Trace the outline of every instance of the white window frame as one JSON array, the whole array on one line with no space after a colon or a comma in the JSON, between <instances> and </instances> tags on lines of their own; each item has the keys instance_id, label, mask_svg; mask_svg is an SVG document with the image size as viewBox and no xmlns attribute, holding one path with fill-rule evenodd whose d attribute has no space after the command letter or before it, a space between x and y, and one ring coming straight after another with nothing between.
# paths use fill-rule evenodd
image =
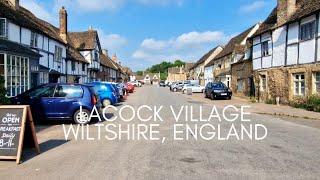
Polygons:
<instances>
[{"instance_id":1,"label":"white window frame","mask_svg":"<svg viewBox=\"0 0 320 180\"><path fill-rule=\"evenodd\" d=\"M32 47L36 47L34 48L38 47L38 34L34 32L31 32L30 45Z\"/></svg>"},{"instance_id":2,"label":"white window frame","mask_svg":"<svg viewBox=\"0 0 320 180\"><path fill-rule=\"evenodd\" d=\"M269 41L263 41L261 44L261 49L262 57L266 57L270 55L269 51L270 49L269 45Z\"/></svg>"},{"instance_id":3,"label":"white window frame","mask_svg":"<svg viewBox=\"0 0 320 180\"><path fill-rule=\"evenodd\" d=\"M4 20L4 35L1 35L0 33L0 37L4 38L7 37L7 28L8 30L7 23L7 19L5 18L0 18L0 20Z\"/></svg>"},{"instance_id":4,"label":"white window frame","mask_svg":"<svg viewBox=\"0 0 320 180\"><path fill-rule=\"evenodd\" d=\"M305 96L306 92L306 78L304 73L295 73L297 74L293 74L294 91L294 95L297 96ZM298 83L298 91L299 91L297 94L296 90L297 88L296 83ZM302 89L302 81L304 84L304 92ZM300 76L299 77L297 80L296 76ZM302 74L304 77L304 79L302 79Z\"/></svg>"},{"instance_id":5,"label":"white window frame","mask_svg":"<svg viewBox=\"0 0 320 180\"><path fill-rule=\"evenodd\" d=\"M316 94L320 94L320 91L317 91L317 85L318 83L320 87L320 77L319 79L317 82L317 74L320 76L320 72L314 72L313 75L313 86L314 84L313 92Z\"/></svg>"}]
</instances>

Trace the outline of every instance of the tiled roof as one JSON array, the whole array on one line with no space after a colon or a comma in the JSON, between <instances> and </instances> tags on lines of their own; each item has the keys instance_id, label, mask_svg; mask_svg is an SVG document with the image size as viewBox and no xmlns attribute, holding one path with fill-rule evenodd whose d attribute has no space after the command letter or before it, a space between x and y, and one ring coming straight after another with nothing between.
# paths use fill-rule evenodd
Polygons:
<instances>
[{"instance_id":1,"label":"tiled roof","mask_svg":"<svg viewBox=\"0 0 320 180\"><path fill-rule=\"evenodd\" d=\"M89 63L81 54L81 53L72 46L68 46L67 53L67 58L70 59L82 62Z\"/></svg>"},{"instance_id":2,"label":"tiled roof","mask_svg":"<svg viewBox=\"0 0 320 180\"><path fill-rule=\"evenodd\" d=\"M233 51L237 50L237 49L243 40L245 40L245 39L255 26L253 26L251 27L237 36L231 39L221 52L214 58L216 60L231 54L233 53Z\"/></svg>"},{"instance_id":3,"label":"tiled roof","mask_svg":"<svg viewBox=\"0 0 320 180\"><path fill-rule=\"evenodd\" d=\"M198 65L204 63L202 62L206 62L204 61L209 58L212 53L214 53L214 52L218 47L222 47L220 46L218 46L212 49L199 59L194 65L192 65L194 66L189 69L193 69L197 67Z\"/></svg>"},{"instance_id":4,"label":"tiled roof","mask_svg":"<svg viewBox=\"0 0 320 180\"><path fill-rule=\"evenodd\" d=\"M64 44L64 42L60 37L58 28L45 21L38 18L36 16L26 9L20 6L18 9L14 9L9 3L8 1L4 0L0 0L0 17L4 17L17 24L21 26L32 30L38 33L47 35L51 38L56 40Z\"/></svg>"},{"instance_id":5,"label":"tiled roof","mask_svg":"<svg viewBox=\"0 0 320 180\"><path fill-rule=\"evenodd\" d=\"M107 56L105 54L101 53L100 56L101 64L104 66L117 70L117 67L113 64L111 59Z\"/></svg>"},{"instance_id":6,"label":"tiled roof","mask_svg":"<svg viewBox=\"0 0 320 180\"><path fill-rule=\"evenodd\" d=\"M256 36L265 32L276 28L288 23L296 21L301 18L305 17L320 10L320 0L297 0L296 8L296 12L284 22L280 23L277 20L277 7L273 9L269 16L268 17L262 24L258 30L254 35L255 36Z\"/></svg>"},{"instance_id":7,"label":"tiled roof","mask_svg":"<svg viewBox=\"0 0 320 180\"><path fill-rule=\"evenodd\" d=\"M80 50L91 50L95 49L96 41L98 34L96 30L87 30L89 31L79 32L68 32L68 36L72 45L77 49Z\"/></svg>"}]
</instances>

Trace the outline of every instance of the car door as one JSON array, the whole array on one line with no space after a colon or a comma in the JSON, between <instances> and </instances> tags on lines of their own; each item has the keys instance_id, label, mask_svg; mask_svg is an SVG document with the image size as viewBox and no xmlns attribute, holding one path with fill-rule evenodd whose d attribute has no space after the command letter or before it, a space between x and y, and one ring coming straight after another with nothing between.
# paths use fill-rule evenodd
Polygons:
<instances>
[{"instance_id":1,"label":"car door","mask_svg":"<svg viewBox=\"0 0 320 180\"><path fill-rule=\"evenodd\" d=\"M83 94L83 90L81 86L75 85L58 85L56 88L52 102L52 107L54 110L53 117L57 119L67 119L72 117L75 109L79 108L81 103L81 101Z\"/></svg>"},{"instance_id":2,"label":"car door","mask_svg":"<svg viewBox=\"0 0 320 180\"><path fill-rule=\"evenodd\" d=\"M51 102L53 98L53 94L55 89L55 85L45 85L47 86L42 86L31 91L26 94L26 96L28 100L27 104L29 104L31 108L34 117L35 117L40 120L44 118L49 118L52 114L54 110L51 107Z\"/></svg>"}]
</instances>

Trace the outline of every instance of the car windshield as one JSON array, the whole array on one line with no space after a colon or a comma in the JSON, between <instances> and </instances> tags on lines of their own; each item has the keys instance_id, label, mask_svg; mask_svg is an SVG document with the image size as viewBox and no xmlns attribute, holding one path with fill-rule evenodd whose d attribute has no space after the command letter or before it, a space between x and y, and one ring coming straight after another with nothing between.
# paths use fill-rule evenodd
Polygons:
<instances>
[{"instance_id":1,"label":"car windshield","mask_svg":"<svg viewBox=\"0 0 320 180\"><path fill-rule=\"evenodd\" d=\"M222 89L227 88L223 83L213 83L212 86L213 88L218 89Z\"/></svg>"}]
</instances>

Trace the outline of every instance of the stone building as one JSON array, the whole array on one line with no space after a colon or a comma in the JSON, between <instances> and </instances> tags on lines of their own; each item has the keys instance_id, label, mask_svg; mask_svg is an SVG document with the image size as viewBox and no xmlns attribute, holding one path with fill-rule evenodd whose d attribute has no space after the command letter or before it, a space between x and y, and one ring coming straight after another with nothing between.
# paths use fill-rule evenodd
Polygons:
<instances>
[{"instance_id":1,"label":"stone building","mask_svg":"<svg viewBox=\"0 0 320 180\"><path fill-rule=\"evenodd\" d=\"M236 90L231 87L231 85L232 77L231 72L231 68L233 63L237 63L239 61L244 57L245 53L245 49L247 41L247 39L253 35L257 30L259 28L259 24L256 24L240 34L230 40L220 53L214 58L213 63L213 75L214 81L221 82L223 82L226 86L230 87L233 91ZM237 84L237 79L236 78L233 82Z\"/></svg>"},{"instance_id":2,"label":"stone building","mask_svg":"<svg viewBox=\"0 0 320 180\"><path fill-rule=\"evenodd\" d=\"M205 85L206 83L206 79L208 79L208 73L205 73L205 68L207 64L211 61L222 51L222 47L220 46L218 46L212 49L200 58L194 65L191 69L193 70L193 80L199 80L199 84L201 85Z\"/></svg>"},{"instance_id":3,"label":"stone building","mask_svg":"<svg viewBox=\"0 0 320 180\"><path fill-rule=\"evenodd\" d=\"M320 92L320 59L319 54L320 50L318 37L320 36L319 20L320 0L278 0L277 5L266 20L262 24L252 38L253 47L252 49L254 78L256 89L256 97L260 100L271 100L280 99L280 103L286 103L296 96L309 96Z\"/></svg>"}]
</instances>

